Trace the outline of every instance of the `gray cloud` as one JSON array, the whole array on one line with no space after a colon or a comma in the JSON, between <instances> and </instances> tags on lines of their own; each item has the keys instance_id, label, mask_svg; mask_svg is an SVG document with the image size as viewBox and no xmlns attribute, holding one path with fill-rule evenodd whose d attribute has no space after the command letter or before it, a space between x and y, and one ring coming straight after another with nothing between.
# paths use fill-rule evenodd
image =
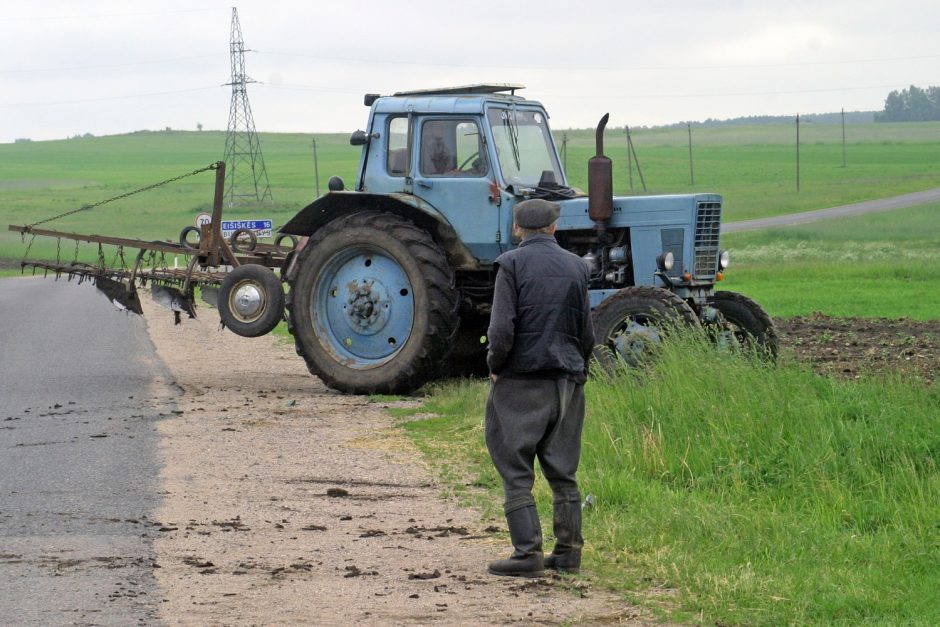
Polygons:
<instances>
[{"instance_id":1,"label":"gray cloud","mask_svg":"<svg viewBox=\"0 0 940 627\"><path fill-rule=\"evenodd\" d=\"M932 30L940 9L935 3L909 0L892 3L727 1L646 3L602 1L552 7L537 1L483 2L472 5L423 0L402 4L375 1L336 3L251 1L238 5L242 28L249 49L248 74L265 84L250 88L257 128L269 131L348 131L364 124L363 93L489 81L526 83L526 95L547 104L557 128L590 126L608 109L614 124L645 125L711 117L881 108L886 92L912 84L940 84L936 68L940 47ZM230 7L216 2L167 1L160 4L90 1L80 3L50 2L12 5L0 17L0 141L58 138L78 133L110 134L148 128L226 127L228 108L228 50Z\"/></svg>"}]
</instances>

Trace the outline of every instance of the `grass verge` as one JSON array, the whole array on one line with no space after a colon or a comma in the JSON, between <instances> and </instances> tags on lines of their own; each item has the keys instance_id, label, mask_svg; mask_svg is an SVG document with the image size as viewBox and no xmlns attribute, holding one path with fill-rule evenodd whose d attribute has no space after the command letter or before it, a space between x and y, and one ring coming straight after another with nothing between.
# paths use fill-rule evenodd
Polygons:
<instances>
[{"instance_id":1,"label":"grass verge","mask_svg":"<svg viewBox=\"0 0 940 627\"><path fill-rule=\"evenodd\" d=\"M672 620L773 625L788 623L879 624L937 624L940 620L940 515L935 504L940 501L940 424L936 419L940 390L915 380L873 375L851 383L819 376L800 364L785 362L773 367L749 358L718 353L696 340L684 340L664 349L662 358L647 370L592 381L587 385L588 408L580 480L584 494L593 494L596 505L585 513L586 566L632 601L660 610ZM482 437L482 413L486 384L461 382L434 388L421 411L436 414L430 419L402 423L402 428L437 466L459 496L471 486L484 487L493 506L501 501L498 478L489 463ZM536 494L544 521L550 520L550 496L542 480Z\"/></svg>"}]
</instances>

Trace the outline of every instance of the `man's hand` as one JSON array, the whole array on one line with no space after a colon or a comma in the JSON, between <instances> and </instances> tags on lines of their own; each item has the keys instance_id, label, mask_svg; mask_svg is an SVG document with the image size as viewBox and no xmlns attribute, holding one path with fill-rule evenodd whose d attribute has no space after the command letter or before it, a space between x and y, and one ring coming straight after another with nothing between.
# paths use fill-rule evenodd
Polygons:
<instances>
[{"instance_id":1,"label":"man's hand","mask_svg":"<svg viewBox=\"0 0 940 627\"><path fill-rule=\"evenodd\" d=\"M499 375L491 373L490 376L492 383L495 383L497 380Z\"/></svg>"}]
</instances>

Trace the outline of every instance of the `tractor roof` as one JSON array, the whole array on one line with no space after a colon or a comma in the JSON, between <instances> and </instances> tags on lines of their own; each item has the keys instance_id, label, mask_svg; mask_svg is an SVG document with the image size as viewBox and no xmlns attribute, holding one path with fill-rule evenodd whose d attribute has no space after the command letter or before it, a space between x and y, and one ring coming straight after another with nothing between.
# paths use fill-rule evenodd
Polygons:
<instances>
[{"instance_id":1,"label":"tractor roof","mask_svg":"<svg viewBox=\"0 0 940 627\"><path fill-rule=\"evenodd\" d=\"M418 95L422 96L443 95L480 94L493 94L505 92L510 92L510 95L514 95L515 91L526 87L520 84L498 83L491 84L476 84L468 85L397 92L392 95L397 96L407 96Z\"/></svg>"},{"instance_id":2,"label":"tractor roof","mask_svg":"<svg viewBox=\"0 0 940 627\"><path fill-rule=\"evenodd\" d=\"M373 113L392 114L410 111L417 113L459 114L468 115L483 112L487 102L513 103L540 106L538 102L526 100L523 96L515 95L515 91L525 87L517 84L478 84L472 85L432 89L398 92L390 96L375 97Z\"/></svg>"}]
</instances>

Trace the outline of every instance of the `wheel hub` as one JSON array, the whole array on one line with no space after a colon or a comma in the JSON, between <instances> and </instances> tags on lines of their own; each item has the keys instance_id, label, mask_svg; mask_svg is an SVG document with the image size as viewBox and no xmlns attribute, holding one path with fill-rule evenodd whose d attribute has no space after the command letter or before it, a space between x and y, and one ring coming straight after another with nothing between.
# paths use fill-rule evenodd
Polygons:
<instances>
[{"instance_id":1,"label":"wheel hub","mask_svg":"<svg viewBox=\"0 0 940 627\"><path fill-rule=\"evenodd\" d=\"M261 311L264 305L264 297L262 292L254 283L246 283L239 286L235 289L232 301L234 311L240 317L247 320L257 317Z\"/></svg>"},{"instance_id":2,"label":"wheel hub","mask_svg":"<svg viewBox=\"0 0 940 627\"><path fill-rule=\"evenodd\" d=\"M626 326L621 333L614 338L614 344L617 352L630 366L638 366L649 353L653 346L661 343L661 337L656 328L641 324L632 319Z\"/></svg>"},{"instance_id":3,"label":"wheel hub","mask_svg":"<svg viewBox=\"0 0 940 627\"><path fill-rule=\"evenodd\" d=\"M388 290L379 280L370 277L358 282L354 280L349 283L345 310L348 321L357 332L363 335L373 335L383 329L387 323L390 309L390 299L388 295Z\"/></svg>"},{"instance_id":4,"label":"wheel hub","mask_svg":"<svg viewBox=\"0 0 940 627\"><path fill-rule=\"evenodd\" d=\"M349 368L369 368L377 366L392 358L404 346L412 332L415 302L411 284L405 271L394 257L364 245L337 252L322 268L311 301L312 313L319 326L318 333L321 344Z\"/></svg>"}]
</instances>

